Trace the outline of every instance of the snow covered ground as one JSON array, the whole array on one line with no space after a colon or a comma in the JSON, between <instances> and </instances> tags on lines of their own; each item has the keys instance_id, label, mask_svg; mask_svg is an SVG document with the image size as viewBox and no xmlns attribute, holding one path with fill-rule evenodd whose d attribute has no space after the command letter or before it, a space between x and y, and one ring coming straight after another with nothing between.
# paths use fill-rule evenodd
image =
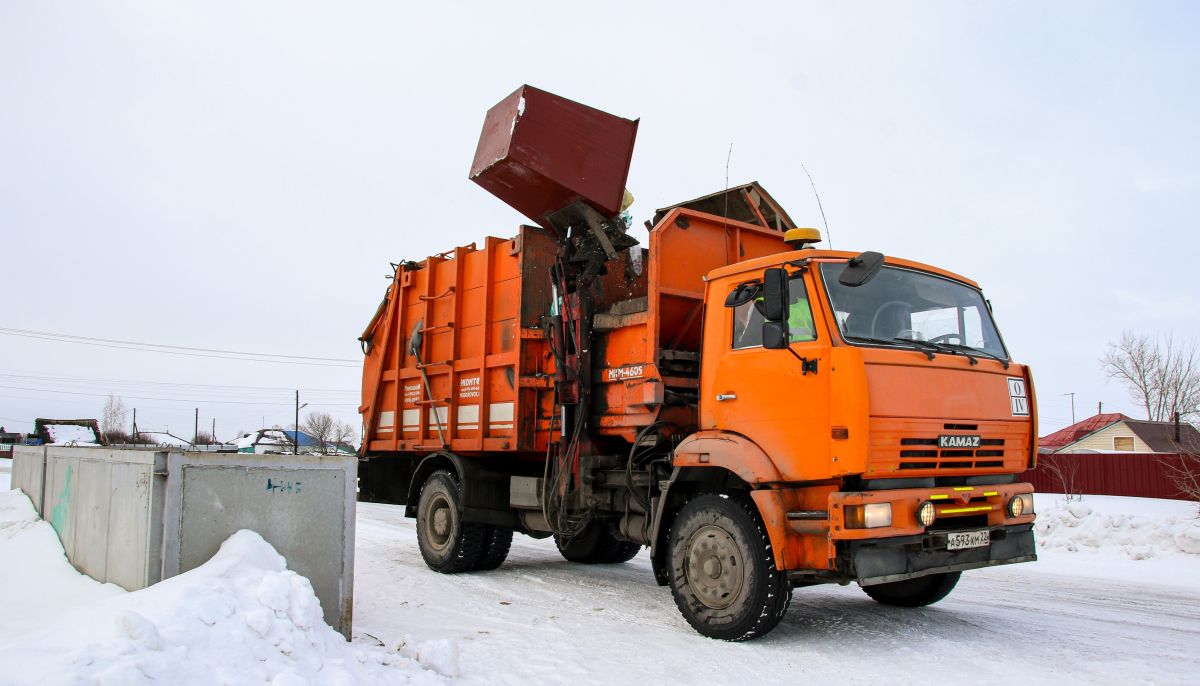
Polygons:
<instances>
[{"instance_id":1,"label":"snow covered ground","mask_svg":"<svg viewBox=\"0 0 1200 686\"><path fill-rule=\"evenodd\" d=\"M0 683L136 683L148 676L170 683L500 683L786 683L816 680L877 684L963 680L975 683L1196 683L1200 664L1200 556L1190 548L1200 537L1193 504L1179 502L1090 496L1068 508L1054 496L1038 496L1040 562L966 573L952 596L929 609L905 610L877 605L854 586L797 589L790 612L776 631L755 643L727 644L699 637L680 618L668 590L654 585L645 553L624 565L583 566L564 562L551 543L517 536L508 562L494 572L446 577L426 569L416 548L414 525L394 506L359 504L354 643L347 643L322 624L308 582L284 569L271 548L251 533L238 535L206 566L136 594L89 581L69 568L51 530L19 510L24 496L6 492L8 475L0 463Z\"/></svg>"}]
</instances>

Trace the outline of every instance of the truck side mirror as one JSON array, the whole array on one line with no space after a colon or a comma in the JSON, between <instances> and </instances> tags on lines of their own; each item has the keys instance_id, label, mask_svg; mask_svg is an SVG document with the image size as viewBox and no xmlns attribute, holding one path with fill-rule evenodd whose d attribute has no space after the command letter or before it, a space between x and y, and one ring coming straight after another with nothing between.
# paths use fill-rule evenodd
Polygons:
<instances>
[{"instance_id":1,"label":"truck side mirror","mask_svg":"<svg viewBox=\"0 0 1200 686\"><path fill-rule=\"evenodd\" d=\"M884 257L880 252L867 251L850 260L838 279L841 285L849 287L856 287L864 285L875 277L883 265Z\"/></svg>"},{"instance_id":2,"label":"truck side mirror","mask_svg":"<svg viewBox=\"0 0 1200 686\"><path fill-rule=\"evenodd\" d=\"M780 321L765 321L762 326L762 346L766 349L785 349L789 348L790 343L788 327L786 322Z\"/></svg>"},{"instance_id":3,"label":"truck side mirror","mask_svg":"<svg viewBox=\"0 0 1200 686\"><path fill-rule=\"evenodd\" d=\"M781 268L770 268L764 271L763 284L762 314L767 322L784 322L787 317L787 300L789 292L788 270Z\"/></svg>"}]
</instances>

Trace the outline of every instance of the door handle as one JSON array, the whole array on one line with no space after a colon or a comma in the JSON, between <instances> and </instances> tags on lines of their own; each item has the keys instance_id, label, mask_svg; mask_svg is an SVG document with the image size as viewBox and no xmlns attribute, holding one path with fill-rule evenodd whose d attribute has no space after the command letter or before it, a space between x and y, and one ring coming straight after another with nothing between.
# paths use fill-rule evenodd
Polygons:
<instances>
[{"instance_id":1,"label":"door handle","mask_svg":"<svg viewBox=\"0 0 1200 686\"><path fill-rule=\"evenodd\" d=\"M715 399L719 402L730 400L736 400L738 396L734 393L726 393L722 394L718 394Z\"/></svg>"}]
</instances>

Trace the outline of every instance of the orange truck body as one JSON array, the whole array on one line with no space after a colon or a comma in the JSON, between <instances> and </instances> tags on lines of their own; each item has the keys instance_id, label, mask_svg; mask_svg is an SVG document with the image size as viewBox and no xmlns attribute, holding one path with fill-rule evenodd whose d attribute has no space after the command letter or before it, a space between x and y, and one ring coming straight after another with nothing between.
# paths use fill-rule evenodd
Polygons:
<instances>
[{"instance_id":1,"label":"orange truck body","mask_svg":"<svg viewBox=\"0 0 1200 686\"><path fill-rule=\"evenodd\" d=\"M396 266L385 297L360 338L364 352L361 411L365 428L359 486L363 497L404 504L417 522L427 564L441 572L487 568L437 556L464 525L485 538L512 531L559 538L560 551L593 519L615 541L649 546L657 581L668 582L672 521L691 501L704 494L733 493L750 505L769 542L774 568L794 584L856 581L865 587L1034 559L1032 487L1015 479L1036 462L1036 408L1030 371L1010 359L994 328L982 334L965 323L963 297L971 299L980 327L991 327L990 309L974 281L934 266L876 254L819 250L784 239L795 225L757 182L656 211L647 247L630 246L623 221L616 219L636 124L525 86L490 110L472 174L475 180L541 225ZM946 305L952 333L933 336L877 332L906 305L887 293L869 320L869 336L853 333L847 303L864 291L841 290L842 309L834 309L839 270L849 271L874 254L876 270L915 279L911 296L925 309ZM779 345L767 344L767 324L757 345L736 345L753 313L769 311L770 276L806 294L812 318ZM707 636L724 637L718 625L711 632L685 610L684 615ZM723 579L719 560L707 561L714 579ZM757 302L735 298L742 289L759 294ZM992 343L967 347L968 332ZM590 155L588 140L605 153Z\"/></svg>"},{"instance_id":2,"label":"orange truck body","mask_svg":"<svg viewBox=\"0 0 1200 686\"><path fill-rule=\"evenodd\" d=\"M1036 415L1012 417L1005 381L1014 377L1033 385L1025 366L946 355L931 360L919 351L857 347L840 338L825 298L812 298L818 340L792 346L818 363L819 374L801 374L800 367L774 349L729 350L731 310L720 306L728 289L768 268L802 256L783 244L781 231L683 208L673 208L650 230L650 249L642 252L640 270L627 252L603 279L600 302L597 330L597 396L591 409L595 434L626 445L647 425L664 420L697 430L681 439L673 460L675 466L728 470L747 483L769 529L780 569L833 570L837 541L912 535L924 530L912 517L917 505L932 497L942 518L986 516L988 525L1032 523L1033 515L1006 518L1004 506L1014 494L1033 492L1028 483L881 491L875 494L840 491L844 478L903 478L1010 475L1030 469L1036 456ZM442 452L497 461L541 459L560 434L552 390L555 367L540 321L552 302L545 273L553 259L554 239L537 227L523 226L514 239L489 238L397 269L383 305L362 336L368 343L363 373L364 452L371 457L417 459ZM894 524L886 529L846 529L839 520L843 507L885 498L898 502ZM941 434L957 431L978 433L986 446L971 450L908 450L909 445L926 447ZM887 264L928 272L975 287L974 281L928 265L889 257ZM813 262L846 262L855 253L806 250L802 255ZM788 511L829 509L827 522L788 521ZM424 333L422 363L408 348L414 329ZM715 402L716 395L737 390L738 403ZM821 293L815 272L807 273L809 293ZM424 391L420 372L424 367L432 394Z\"/></svg>"}]
</instances>

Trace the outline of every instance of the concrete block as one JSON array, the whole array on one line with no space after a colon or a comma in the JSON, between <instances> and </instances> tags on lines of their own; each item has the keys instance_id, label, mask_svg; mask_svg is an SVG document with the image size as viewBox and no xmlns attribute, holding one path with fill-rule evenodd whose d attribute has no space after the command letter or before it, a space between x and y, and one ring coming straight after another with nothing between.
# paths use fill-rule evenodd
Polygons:
<instances>
[{"instance_id":1,"label":"concrete block","mask_svg":"<svg viewBox=\"0 0 1200 686\"><path fill-rule=\"evenodd\" d=\"M44 484L45 446L14 446L11 480L11 488L22 490L30 499L34 508L40 515L42 510Z\"/></svg>"},{"instance_id":2,"label":"concrete block","mask_svg":"<svg viewBox=\"0 0 1200 686\"><path fill-rule=\"evenodd\" d=\"M169 458L166 512L164 526L164 578L195 568L212 557L225 539L242 528L256 531L285 557L289 568L309 578L322 605L325 621L349 637L351 629L355 495L357 460L356 456L275 455L197 455L172 453Z\"/></svg>"}]
</instances>

